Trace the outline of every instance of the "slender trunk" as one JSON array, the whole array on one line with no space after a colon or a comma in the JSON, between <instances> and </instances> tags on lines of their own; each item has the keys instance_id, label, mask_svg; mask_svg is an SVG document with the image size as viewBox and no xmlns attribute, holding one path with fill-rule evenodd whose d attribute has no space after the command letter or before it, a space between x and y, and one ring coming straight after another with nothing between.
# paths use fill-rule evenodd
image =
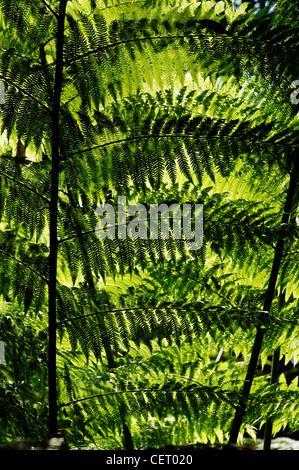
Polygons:
<instances>
[{"instance_id":1,"label":"slender trunk","mask_svg":"<svg viewBox=\"0 0 299 470\"><path fill-rule=\"evenodd\" d=\"M278 381L279 375L279 363L280 351L280 347L278 347L274 352L272 358L271 375L270 384L276 383ZM268 419L265 426L264 439L264 450L270 450L271 446L272 432L273 425L272 424L272 420Z\"/></svg>"},{"instance_id":2,"label":"slender trunk","mask_svg":"<svg viewBox=\"0 0 299 470\"><path fill-rule=\"evenodd\" d=\"M263 341L264 334L264 330L258 328L256 334L251 356L247 371L239 404L236 410L231 430L229 441L230 444L236 444L240 429L246 410L246 405L250 392ZM283 252L284 243L283 236L277 240L271 273L265 298L263 310L269 313L270 311L275 292L275 288ZM299 163L299 158L296 157L294 163L290 178L289 186L282 218L281 225L287 224L289 220L298 177Z\"/></svg>"},{"instance_id":3,"label":"slender trunk","mask_svg":"<svg viewBox=\"0 0 299 470\"><path fill-rule=\"evenodd\" d=\"M280 349L279 346L273 353L272 357L270 385L278 382L279 376ZM272 424L272 420L268 419L265 426L264 439L264 450L270 450L271 446L272 432L273 425ZM280 310L282 308L285 301L285 290L280 292L278 300Z\"/></svg>"},{"instance_id":4,"label":"slender trunk","mask_svg":"<svg viewBox=\"0 0 299 470\"><path fill-rule=\"evenodd\" d=\"M131 433L129 427L123 421L123 432L124 436L125 448L126 451L130 451L134 450L134 445Z\"/></svg>"},{"instance_id":5,"label":"slender trunk","mask_svg":"<svg viewBox=\"0 0 299 470\"><path fill-rule=\"evenodd\" d=\"M48 376L49 398L49 436L57 435L57 400L56 377L56 289L57 267L57 241L58 189L59 167L59 126L60 104L62 84L63 56L64 23L67 0L61 0L59 9L56 54L56 67L53 102L52 119L52 157L51 180L50 228L49 278L48 295L49 295L48 308L49 335L48 354Z\"/></svg>"}]
</instances>

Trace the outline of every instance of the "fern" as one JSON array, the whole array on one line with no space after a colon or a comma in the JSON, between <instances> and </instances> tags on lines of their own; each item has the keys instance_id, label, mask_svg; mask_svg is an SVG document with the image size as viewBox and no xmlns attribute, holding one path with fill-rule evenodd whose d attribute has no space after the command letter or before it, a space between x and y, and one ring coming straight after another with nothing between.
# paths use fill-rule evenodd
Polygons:
<instances>
[{"instance_id":1,"label":"fern","mask_svg":"<svg viewBox=\"0 0 299 470\"><path fill-rule=\"evenodd\" d=\"M260 10L236 9L227 2L127 2L2 0L0 32L2 47L0 78L5 84L5 103L1 105L0 218L1 225L0 248L1 339L11 345L7 364L1 370L0 410L4 444L18 435L31 435L35 442L44 437L46 428L52 435L62 430L73 447L93 444L99 448L116 447L146 447L197 442L228 441L232 424L236 438L272 419L274 434L287 425L292 432L298 430L297 383L281 380L269 385L265 365L274 348L289 361L296 348L298 333L298 282L296 256L298 249L298 191L295 187L284 208L287 193L294 182L298 129L297 108L290 103L289 86L298 76L298 67L292 59L298 51L298 24L291 7L283 1ZM198 251L186 250L183 239L159 237L155 240L139 238L101 239L96 237L97 206L107 202L116 208L119 196L126 196L128 204L204 204L203 245ZM264 339L257 354L259 376L255 377L236 433L232 419L243 400L242 389L251 352L255 349L256 332ZM275 286L270 275L273 257L282 243ZM44 406L45 376L47 381L49 411L48 424ZM269 312L263 311L269 297L269 284L273 292ZM284 291L284 304L278 299L280 291ZM116 220L117 234L123 221Z\"/></svg>"}]
</instances>

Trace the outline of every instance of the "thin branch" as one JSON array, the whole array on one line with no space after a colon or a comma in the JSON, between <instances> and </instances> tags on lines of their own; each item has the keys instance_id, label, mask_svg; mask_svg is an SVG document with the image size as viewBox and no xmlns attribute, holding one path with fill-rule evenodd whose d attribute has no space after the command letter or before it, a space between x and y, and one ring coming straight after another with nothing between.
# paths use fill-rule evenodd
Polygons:
<instances>
[{"instance_id":1,"label":"thin branch","mask_svg":"<svg viewBox=\"0 0 299 470\"><path fill-rule=\"evenodd\" d=\"M182 276L192 280L196 283L198 283L209 289L212 292L217 295L221 298L226 302L228 303L230 307L239 310L237 306L230 303L230 299L227 299L226 296L223 295L219 293L220 292L213 289L213 288L206 283L205 283L194 278L193 277L181 272L180 271L180 275L182 275Z\"/></svg>"},{"instance_id":2,"label":"thin branch","mask_svg":"<svg viewBox=\"0 0 299 470\"><path fill-rule=\"evenodd\" d=\"M45 362L47 365L47 360L41 357L42 356L40 353L27 343L21 339L17 336L7 331L5 331L5 335L8 335L12 337L18 342L19 342L24 345L24 346L32 351L36 356L41 358L43 362Z\"/></svg>"},{"instance_id":3,"label":"thin branch","mask_svg":"<svg viewBox=\"0 0 299 470\"><path fill-rule=\"evenodd\" d=\"M84 398L73 400L69 402L58 405L58 409L78 403L90 400L95 398L99 398L108 396L124 394L153 392L152 393L158 392L159 393L171 393L175 392L184 393L190 393L190 390L182 390L184 389L179 390L165 389L160 388L156 389L148 388L150 389L140 389L126 390L114 391L103 393L93 395ZM234 407L234 405L225 395L222 390L218 391L223 393L223 398ZM203 385L199 384L202 389L210 388Z\"/></svg>"},{"instance_id":4,"label":"thin branch","mask_svg":"<svg viewBox=\"0 0 299 470\"><path fill-rule=\"evenodd\" d=\"M58 244L74 239L81 237L85 235L87 235L95 232L95 229L91 230L88 231L84 232L83 232L78 235L79 234L74 235L61 239L58 240Z\"/></svg>"},{"instance_id":5,"label":"thin branch","mask_svg":"<svg viewBox=\"0 0 299 470\"><path fill-rule=\"evenodd\" d=\"M12 181L16 184L21 186L25 188L36 195L37 196L42 199L48 204L50 204L50 202L46 197L39 193L29 186L24 183L19 179L16 179L12 177L1 171L0 170L0 175Z\"/></svg>"},{"instance_id":6,"label":"thin branch","mask_svg":"<svg viewBox=\"0 0 299 470\"><path fill-rule=\"evenodd\" d=\"M50 5L44 0L41 0L42 2L51 13L58 19L58 13L54 11Z\"/></svg>"},{"instance_id":7,"label":"thin branch","mask_svg":"<svg viewBox=\"0 0 299 470\"><path fill-rule=\"evenodd\" d=\"M60 161L63 161L70 157L94 150L98 149L99 148L103 148L110 145L118 144L124 142L128 142L136 140L152 138L164 138L175 137L179 138L188 137L192 138L193 136L191 135L181 134L149 134L145 135L141 135L123 138L108 142L107 142L100 144L81 150L78 151L74 153L68 154L62 157Z\"/></svg>"},{"instance_id":8,"label":"thin branch","mask_svg":"<svg viewBox=\"0 0 299 470\"><path fill-rule=\"evenodd\" d=\"M294 254L298 254L299 252L299 251L293 251L289 252L286 252L283 256L282 254L282 258L293 255Z\"/></svg>"},{"instance_id":9,"label":"thin branch","mask_svg":"<svg viewBox=\"0 0 299 470\"><path fill-rule=\"evenodd\" d=\"M169 35L163 35L134 38L126 39L109 44L105 46L101 46L95 49L90 50L64 62L65 65L68 65L76 61L89 56L90 55L98 53L99 51L103 51L107 49L132 42L137 42L150 40L177 39L193 38L194 39L203 37L206 38L221 38L225 37L227 39L234 40L239 39L253 42L254 43L268 43L273 44L273 40L262 40L258 38L254 37L242 36L231 36L229 32L226 34L207 34L203 33L199 34L191 34ZM275 44L278 46L281 44Z\"/></svg>"},{"instance_id":10,"label":"thin branch","mask_svg":"<svg viewBox=\"0 0 299 470\"><path fill-rule=\"evenodd\" d=\"M52 111L49 107L39 100L33 95L29 93L29 92L25 90L20 86L15 83L11 80L7 79L7 77L0 74L0 79L1 79L9 84L25 95L30 97L30 98L36 102L45 109L48 113L52 113Z\"/></svg>"},{"instance_id":11,"label":"thin branch","mask_svg":"<svg viewBox=\"0 0 299 470\"><path fill-rule=\"evenodd\" d=\"M65 65L68 65L76 61L89 56L90 55L95 54L100 51L103 51L107 49L115 47L120 45L125 44L132 42L137 42L150 40L163 39L169 39L192 38L197 38L200 36L198 35L173 35L163 36L159 35L161 36L153 36L136 38L132 38L119 41L109 44L105 46L101 46L95 49L88 51L73 58L65 61L64 62Z\"/></svg>"},{"instance_id":12,"label":"thin branch","mask_svg":"<svg viewBox=\"0 0 299 470\"><path fill-rule=\"evenodd\" d=\"M164 306L156 307L131 307L121 308L95 312L87 314L79 315L79 316L57 322L57 327L63 324L70 323L70 322L82 319L89 317L108 314L112 314L122 312L130 312L141 310L160 311L158 310L169 311L184 311L188 312L190 309L175 305L172 307L162 307ZM249 311L245 309L240 309L231 305L230 305L236 312L233 311L232 314L236 313L241 314L241 313L245 314ZM259 313L259 311L250 312L250 314ZM204 286L209 288L209 286L202 283ZM281 322L285 319L280 319ZM217 293L216 290L212 292Z\"/></svg>"},{"instance_id":13,"label":"thin branch","mask_svg":"<svg viewBox=\"0 0 299 470\"><path fill-rule=\"evenodd\" d=\"M68 236L68 237L62 239L62 238L58 240L58 244L63 243L70 240L85 236L86 235L93 234L97 231L94 229L83 232L82 232L78 234ZM126 222L122 223L119 223L113 224L113 226L117 228L121 227L126 226ZM147 221L147 219L138 219L141 221ZM112 227L112 225L108 225L106 226L108 227Z\"/></svg>"},{"instance_id":14,"label":"thin branch","mask_svg":"<svg viewBox=\"0 0 299 470\"><path fill-rule=\"evenodd\" d=\"M98 11L106 11L108 9L117 7L118 8L119 8L126 5L131 5L133 4L134 6L139 3L144 3L148 0L138 0L138 1L131 2L133 1L118 2L117 5L115 4L110 5L106 6L103 8L99 8Z\"/></svg>"},{"instance_id":15,"label":"thin branch","mask_svg":"<svg viewBox=\"0 0 299 470\"><path fill-rule=\"evenodd\" d=\"M63 105L66 106L69 104L74 100L79 97L81 96L78 94L75 95L65 102L64 101Z\"/></svg>"},{"instance_id":16,"label":"thin branch","mask_svg":"<svg viewBox=\"0 0 299 470\"><path fill-rule=\"evenodd\" d=\"M28 410L28 406L22 406L17 398L14 397L15 401L15 403L26 415L26 413L46 432L47 430L43 423L42 423Z\"/></svg>"},{"instance_id":17,"label":"thin branch","mask_svg":"<svg viewBox=\"0 0 299 470\"><path fill-rule=\"evenodd\" d=\"M43 46L45 46L50 42L55 39L55 36L50 37L47 41L46 40L43 44Z\"/></svg>"},{"instance_id":18,"label":"thin branch","mask_svg":"<svg viewBox=\"0 0 299 470\"><path fill-rule=\"evenodd\" d=\"M134 393L151 392L164 391L162 390L156 389L135 389L133 390L127 390L108 392L94 395L84 398L78 399L65 403L58 405L58 409L64 407L75 404L81 402L96 398L101 397L124 394L129 393ZM168 390L163 390L165 391L166 392L170 390Z\"/></svg>"},{"instance_id":19,"label":"thin branch","mask_svg":"<svg viewBox=\"0 0 299 470\"><path fill-rule=\"evenodd\" d=\"M41 274L29 265L23 261L11 255L0 249L0 253L12 259L18 263L24 266L29 269L29 270L35 274L40 278L47 284L48 284L48 280Z\"/></svg>"},{"instance_id":20,"label":"thin branch","mask_svg":"<svg viewBox=\"0 0 299 470\"><path fill-rule=\"evenodd\" d=\"M115 309L104 311L100 311L82 315L68 319L57 322L57 326L77 320L93 316L96 316L106 314L111 314L115 313L128 311L149 310L171 310L169 311L177 310L186 311L189 309L178 307L179 306L169 307L164 307L160 306L162 307L131 307Z\"/></svg>"},{"instance_id":21,"label":"thin branch","mask_svg":"<svg viewBox=\"0 0 299 470\"><path fill-rule=\"evenodd\" d=\"M261 328L257 328L256 334L246 375L244 382L240 400L233 421L229 441L230 444L236 444L244 416L246 412L247 401L249 397L256 370L265 332L267 330L262 330ZM270 312L275 292L276 285L282 258L284 246L284 239L279 237L277 241L269 280L264 302L263 311ZM287 196L285 202L283 215L281 220L281 224L287 224L291 213L293 201L296 189L299 170L299 162L298 155L294 155L294 162L289 182Z\"/></svg>"},{"instance_id":22,"label":"thin branch","mask_svg":"<svg viewBox=\"0 0 299 470\"><path fill-rule=\"evenodd\" d=\"M277 383L279 378L280 352L281 348L279 347L273 351L272 358L271 370L270 385ZM273 424L271 419L268 419L265 424L264 439L264 450L270 450L271 446L272 433L273 429ZM286 291L281 289L278 298L278 303L279 309L280 311L285 303L285 295Z\"/></svg>"},{"instance_id":23,"label":"thin branch","mask_svg":"<svg viewBox=\"0 0 299 470\"><path fill-rule=\"evenodd\" d=\"M58 242L59 244L64 242L91 234L95 233L97 231L94 229L83 232L82 232L79 234L71 235L65 238L62 238L58 240ZM128 224L125 222L123 223L117 223L113 224L113 227L118 228L126 226ZM140 218L139 221L142 222L146 222L149 220L147 219ZM108 224L107 223L107 227L112 227L112 225ZM170 217L170 220L174 220L175 219ZM168 218L165 220L168 221ZM185 239L182 241L186 241Z\"/></svg>"},{"instance_id":24,"label":"thin branch","mask_svg":"<svg viewBox=\"0 0 299 470\"><path fill-rule=\"evenodd\" d=\"M107 142L90 147L65 155L60 158L61 161L65 161L68 158L101 148L111 145L119 144L124 142L128 142L136 140L146 139L153 138L174 138L185 139L183 138L191 139L206 140L206 136L190 134L148 134L144 135L140 135L129 137L127 137ZM254 143L257 144L267 144L267 141L259 141L253 137ZM210 134L209 138L212 139L212 138L219 139L219 135L211 136ZM238 141L240 140L239 134L233 138ZM252 141L249 139L243 139L243 141ZM233 136L228 136L231 138Z\"/></svg>"}]
</instances>

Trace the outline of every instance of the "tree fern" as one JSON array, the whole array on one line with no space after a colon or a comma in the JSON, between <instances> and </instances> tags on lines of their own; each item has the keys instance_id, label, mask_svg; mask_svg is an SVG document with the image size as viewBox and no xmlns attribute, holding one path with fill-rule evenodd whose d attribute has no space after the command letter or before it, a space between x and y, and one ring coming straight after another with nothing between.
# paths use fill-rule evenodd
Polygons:
<instances>
[{"instance_id":1,"label":"tree fern","mask_svg":"<svg viewBox=\"0 0 299 470\"><path fill-rule=\"evenodd\" d=\"M1 292L5 308L1 320L4 341L14 345L8 355L9 367L1 369L3 399L7 390L8 408L0 413L9 440L14 437L8 426L37 439L45 434L44 390L30 389L28 367L20 374L20 364L34 365L33 382L38 384L48 374L49 434L63 431L73 446L92 441L101 448L106 435L114 447L164 445L173 431L172 445L197 440L204 442L228 439L235 408L239 409L243 382L256 331L262 332L263 343L256 357L261 359L261 376L254 379L241 421L241 435L271 418L276 432L284 426L283 417L290 412L289 428L297 431L296 382L267 385L263 367L274 346L287 356L295 350L298 333L296 302L299 294L296 262L298 189L293 191L288 220L282 218L291 169L296 163L298 121L295 108L289 101L289 84L297 78L298 67L291 59L297 53L297 25L282 16L283 0L276 8L248 13L225 2L177 3L148 1L111 4L107 2L9 1L0 1L2 17L0 31L3 47L0 76L6 86L5 102L1 107L2 151L0 167L1 261ZM126 196L128 203L204 204L203 245L198 251L185 250L184 240L156 238L98 239L96 207L108 203L116 208L119 196ZM284 242L270 313L263 310L277 239ZM287 293L282 310L275 293L279 287ZM30 360L23 354L16 360L21 345L28 349ZM24 316L26 327L22 333L17 324ZM31 406L26 410L21 401L27 399ZM6 317L6 308L10 312L11 324ZM117 234L123 221L117 220ZM278 404L286 403L285 412Z\"/></svg>"}]
</instances>

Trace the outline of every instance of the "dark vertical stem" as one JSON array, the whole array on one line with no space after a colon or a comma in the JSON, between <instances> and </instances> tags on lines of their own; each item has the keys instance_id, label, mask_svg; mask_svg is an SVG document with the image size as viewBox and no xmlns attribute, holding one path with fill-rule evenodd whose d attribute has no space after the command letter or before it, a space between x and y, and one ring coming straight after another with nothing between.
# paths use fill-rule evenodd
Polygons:
<instances>
[{"instance_id":1,"label":"dark vertical stem","mask_svg":"<svg viewBox=\"0 0 299 470\"><path fill-rule=\"evenodd\" d=\"M48 352L48 376L49 398L49 436L57 435L57 399L56 376L56 289L57 267L57 252L58 246L57 241L58 189L59 167L59 126L60 104L62 84L64 24L67 0L61 0L59 9L56 54L56 67L54 87L52 118L52 140L51 144L52 148L51 187L50 220L50 243L49 266L49 278L48 293L49 297L48 306L49 337Z\"/></svg>"},{"instance_id":2,"label":"dark vertical stem","mask_svg":"<svg viewBox=\"0 0 299 470\"><path fill-rule=\"evenodd\" d=\"M280 348L278 347L274 352L272 356L271 377L270 383L272 384L277 382L278 381L279 373L279 366ZM268 419L265 426L264 439L264 450L270 450L271 446L272 432L273 425L272 424L272 420Z\"/></svg>"},{"instance_id":3,"label":"dark vertical stem","mask_svg":"<svg viewBox=\"0 0 299 470\"><path fill-rule=\"evenodd\" d=\"M273 353L272 357L270 385L278 382L279 376L280 351L280 346ZM268 419L265 426L264 439L264 450L270 450L271 446L272 430L273 427L271 419ZM281 309L285 301L285 289L280 294L278 299L279 309Z\"/></svg>"},{"instance_id":4,"label":"dark vertical stem","mask_svg":"<svg viewBox=\"0 0 299 470\"><path fill-rule=\"evenodd\" d=\"M246 403L249 396L262 345L264 334L264 330L258 328L256 334L251 356L248 367L239 404L236 410L231 430L229 441L230 444L236 444L240 429L246 410ZM270 311L275 292L275 288L283 252L284 242L283 237L280 237L277 241L268 287L265 297L263 310L269 313ZM282 226L288 223L292 207L293 199L295 193L298 176L299 164L299 159L296 155L290 178L288 190L283 214L281 222Z\"/></svg>"},{"instance_id":5,"label":"dark vertical stem","mask_svg":"<svg viewBox=\"0 0 299 470\"><path fill-rule=\"evenodd\" d=\"M131 433L129 427L123 421L123 429L125 445L125 449L126 451L130 451L134 450L134 445Z\"/></svg>"},{"instance_id":6,"label":"dark vertical stem","mask_svg":"<svg viewBox=\"0 0 299 470\"><path fill-rule=\"evenodd\" d=\"M248 397L250 393L251 388L260 351L263 339L263 333L261 329L257 329L257 331L247 372L243 387L242 394L239 404L236 410L232 426L229 440L229 444L236 444L240 429L246 409L246 402Z\"/></svg>"}]
</instances>

